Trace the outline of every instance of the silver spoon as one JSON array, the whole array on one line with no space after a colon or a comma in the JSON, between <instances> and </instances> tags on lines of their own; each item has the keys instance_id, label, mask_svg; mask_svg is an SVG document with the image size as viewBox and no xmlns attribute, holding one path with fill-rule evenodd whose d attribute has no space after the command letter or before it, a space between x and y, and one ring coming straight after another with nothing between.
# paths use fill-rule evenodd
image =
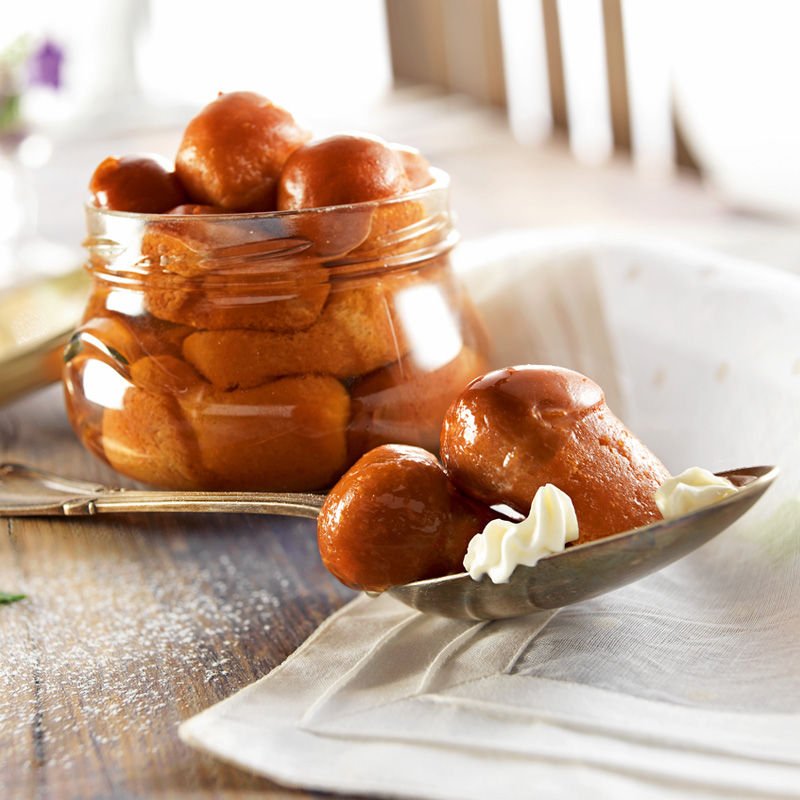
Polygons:
<instances>
[{"instance_id":1,"label":"silver spoon","mask_svg":"<svg viewBox=\"0 0 800 800\"><path fill-rule=\"evenodd\" d=\"M461 619L501 619L566 606L616 589L662 568L701 546L731 525L761 497L778 475L778 467L762 466L719 472L740 487L739 491L717 503L674 520L663 521L567 549L561 553L543 558L533 567L517 567L507 584L494 584L487 578L475 582L466 573L400 585L387 591L397 599L418 610ZM98 484L68 479L18 464L0 464L0 517L25 516L68 516L139 512L212 512L270 514L316 518L326 496L318 494L274 493L147 491L108 488Z\"/></svg>"}]
</instances>

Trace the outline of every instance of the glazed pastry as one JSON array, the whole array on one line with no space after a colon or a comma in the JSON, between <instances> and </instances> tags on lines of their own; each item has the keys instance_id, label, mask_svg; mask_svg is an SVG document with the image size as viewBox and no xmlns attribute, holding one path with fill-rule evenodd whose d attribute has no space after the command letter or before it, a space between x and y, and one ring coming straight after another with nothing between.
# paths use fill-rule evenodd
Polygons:
<instances>
[{"instance_id":1,"label":"glazed pastry","mask_svg":"<svg viewBox=\"0 0 800 800\"><path fill-rule=\"evenodd\" d=\"M209 475L206 488L285 491L309 491L328 487L343 471L347 465L346 429L349 416L349 396L340 382L328 376L307 375L283 378L253 389L241 389L225 392L206 386L200 391L180 399L181 406L194 431L202 464Z\"/></svg>"},{"instance_id":2,"label":"glazed pastry","mask_svg":"<svg viewBox=\"0 0 800 800\"><path fill-rule=\"evenodd\" d=\"M130 372L131 380L135 386L150 392L173 395L179 397L186 397L200 389L203 383L202 379L184 360L168 355L163 355L142 358L131 365Z\"/></svg>"},{"instance_id":3,"label":"glazed pastry","mask_svg":"<svg viewBox=\"0 0 800 800\"><path fill-rule=\"evenodd\" d=\"M295 151L284 167L278 190L278 210L295 210L354 204L400 197L412 189L400 151L377 137L358 135L337 135L307 145ZM403 232L424 215L424 208L417 202L399 201L388 206L378 207L370 211L369 226L354 252L393 249L396 253L406 249L408 234Z\"/></svg>"},{"instance_id":4,"label":"glazed pastry","mask_svg":"<svg viewBox=\"0 0 800 800\"><path fill-rule=\"evenodd\" d=\"M295 210L343 205L396 197L409 191L410 186L401 157L387 143L376 137L357 135L336 135L306 145L296 150L287 161L282 172L278 188L278 210Z\"/></svg>"},{"instance_id":5,"label":"glazed pastry","mask_svg":"<svg viewBox=\"0 0 800 800\"><path fill-rule=\"evenodd\" d=\"M538 488L549 482L571 497L578 519L581 543L645 525L661 518L652 496L668 475L666 468L608 409L602 389L590 379L571 370L547 366L520 366L493 371L471 383L449 409L441 433L441 456L449 477L464 493L484 503L505 504L525 515Z\"/></svg>"},{"instance_id":6,"label":"glazed pastry","mask_svg":"<svg viewBox=\"0 0 800 800\"><path fill-rule=\"evenodd\" d=\"M255 279L248 281L241 280L233 286L226 286L225 276L194 281L166 273L157 277L149 276L146 280L147 309L155 318L214 332L237 328L253 331L271 331L288 332L308 328L319 317L329 292L325 274L309 271L302 280L287 280L283 286L269 287Z\"/></svg>"},{"instance_id":7,"label":"glazed pastry","mask_svg":"<svg viewBox=\"0 0 800 800\"><path fill-rule=\"evenodd\" d=\"M185 202L187 198L184 188L166 160L158 156L144 155L129 155L121 157L109 156L100 163L91 177L89 187L93 204L98 207L119 211L158 214Z\"/></svg>"},{"instance_id":8,"label":"glazed pastry","mask_svg":"<svg viewBox=\"0 0 800 800\"><path fill-rule=\"evenodd\" d=\"M434 228L420 230L418 224L425 216L425 207L421 202L414 200L406 200L402 198L374 208L369 233L363 244L352 252L361 258L374 260L380 264L415 250L422 250L439 235Z\"/></svg>"},{"instance_id":9,"label":"glazed pastry","mask_svg":"<svg viewBox=\"0 0 800 800\"><path fill-rule=\"evenodd\" d=\"M153 316L183 325L211 330L234 328L267 331L294 331L309 327L319 317L329 293L328 272L317 263L311 262L295 267L286 278L278 278L271 272L281 251L291 250L293 243L289 240L272 241L254 226L246 229L217 221L209 223L199 216L196 220L160 221L147 227L141 243L142 254L151 264L143 279L147 309Z\"/></svg>"},{"instance_id":10,"label":"glazed pastry","mask_svg":"<svg viewBox=\"0 0 800 800\"><path fill-rule=\"evenodd\" d=\"M329 493L318 518L317 529L320 554L327 569L341 581L352 588L373 591L382 591L392 586L460 571L469 540L494 516L491 511L463 496L453 487L435 456L417 447L386 444L367 453L345 474Z\"/></svg>"},{"instance_id":11,"label":"glazed pastry","mask_svg":"<svg viewBox=\"0 0 800 800\"><path fill-rule=\"evenodd\" d=\"M352 414L348 437L351 459L381 444L402 442L434 451L438 450L441 427L446 411L456 396L471 380L485 371L487 365L484 356L465 345L452 360L442 366L431 370L421 367L411 356L355 381L351 388Z\"/></svg>"},{"instance_id":12,"label":"glazed pastry","mask_svg":"<svg viewBox=\"0 0 800 800\"><path fill-rule=\"evenodd\" d=\"M148 391L133 385L124 393L122 409L108 407L103 411L102 430L102 443L103 451L111 466L134 479L150 484L178 489L196 489L205 485L207 479L202 468L193 432L183 415L175 398L165 393Z\"/></svg>"},{"instance_id":13,"label":"glazed pastry","mask_svg":"<svg viewBox=\"0 0 800 800\"><path fill-rule=\"evenodd\" d=\"M345 207L332 207L317 210L313 213L286 215L281 221L287 236L302 240L306 243L305 255L322 259L327 263L349 255L365 242L369 234L372 223L373 209L368 206L356 205Z\"/></svg>"},{"instance_id":14,"label":"glazed pastry","mask_svg":"<svg viewBox=\"0 0 800 800\"><path fill-rule=\"evenodd\" d=\"M291 114L260 95L250 92L235 92L221 95L208 105L188 124L176 158L176 170L194 203L213 205L229 211L274 211L277 181L284 164L291 153L307 141L310 135L295 122Z\"/></svg>"},{"instance_id":15,"label":"glazed pastry","mask_svg":"<svg viewBox=\"0 0 800 800\"><path fill-rule=\"evenodd\" d=\"M406 145L398 144L391 144L390 146L400 158L403 164L410 190L414 191L426 187L435 181L430 170L430 164L426 158L422 155L418 149Z\"/></svg>"},{"instance_id":16,"label":"glazed pastry","mask_svg":"<svg viewBox=\"0 0 800 800\"><path fill-rule=\"evenodd\" d=\"M396 328L390 313L386 291L380 285L373 287L342 289L333 292L318 320L309 329L292 333L269 333L242 330L202 331L192 334L184 343L183 356L208 380L220 389L255 387L277 376L308 373L326 373L343 379L369 372L395 360L405 349L401 334Z\"/></svg>"}]
</instances>

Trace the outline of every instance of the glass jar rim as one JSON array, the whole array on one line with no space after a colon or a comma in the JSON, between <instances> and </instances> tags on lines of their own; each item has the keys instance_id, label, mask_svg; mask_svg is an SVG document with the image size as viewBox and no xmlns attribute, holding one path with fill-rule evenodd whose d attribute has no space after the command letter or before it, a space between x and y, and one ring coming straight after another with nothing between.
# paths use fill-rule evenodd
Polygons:
<instances>
[{"instance_id":1,"label":"glass jar rim","mask_svg":"<svg viewBox=\"0 0 800 800\"><path fill-rule=\"evenodd\" d=\"M203 214L178 214L129 212L99 207L88 201L84 205L85 212L94 216L134 220L146 223L168 220L176 223L187 220L200 220L209 221L224 220L233 221L287 219L295 217L339 213L343 212L373 209L410 201L421 200L438 193L448 193L450 186L450 175L445 171L436 167L430 167L430 172L434 178L433 182L421 188L399 195L376 200L345 204L316 207L303 209L261 212L227 212Z\"/></svg>"},{"instance_id":2,"label":"glass jar rim","mask_svg":"<svg viewBox=\"0 0 800 800\"><path fill-rule=\"evenodd\" d=\"M449 203L449 176L443 170L433 169L434 182L418 190L395 197L361 203L288 211L232 214L169 215L111 211L87 204L87 237L83 244L91 255L87 267L94 276L109 282L135 284L147 276L150 281L166 280L169 284L179 276L183 285L190 285L211 275L223 275L230 286L235 281L285 281L292 276L325 267L325 278L375 274L379 270L411 267L449 252L458 240Z\"/></svg>"}]
</instances>

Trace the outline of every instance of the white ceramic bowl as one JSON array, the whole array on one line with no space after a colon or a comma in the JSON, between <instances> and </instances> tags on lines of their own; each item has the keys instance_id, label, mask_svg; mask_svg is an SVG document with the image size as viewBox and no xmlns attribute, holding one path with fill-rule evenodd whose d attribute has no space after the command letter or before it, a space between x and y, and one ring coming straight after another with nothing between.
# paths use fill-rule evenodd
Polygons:
<instances>
[{"instance_id":1,"label":"white ceramic bowl","mask_svg":"<svg viewBox=\"0 0 800 800\"><path fill-rule=\"evenodd\" d=\"M746 209L800 217L800 105L797 101L797 78L800 73L800 49L797 45L797 32L800 28L800 4L792 0L676 0L669 9L674 23L672 47L674 96L678 119L689 145L715 188L731 203Z\"/></svg>"}]
</instances>

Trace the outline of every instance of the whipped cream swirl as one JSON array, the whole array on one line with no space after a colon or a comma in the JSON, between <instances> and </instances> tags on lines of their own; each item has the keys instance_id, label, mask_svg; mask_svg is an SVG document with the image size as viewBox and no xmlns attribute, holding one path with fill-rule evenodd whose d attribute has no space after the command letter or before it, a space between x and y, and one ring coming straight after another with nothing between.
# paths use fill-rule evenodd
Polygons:
<instances>
[{"instance_id":1,"label":"whipped cream swirl","mask_svg":"<svg viewBox=\"0 0 800 800\"><path fill-rule=\"evenodd\" d=\"M736 492L736 486L727 479L700 467L692 467L679 474L666 480L656 492L654 498L656 504L664 519L673 519L718 502Z\"/></svg>"},{"instance_id":2,"label":"whipped cream swirl","mask_svg":"<svg viewBox=\"0 0 800 800\"><path fill-rule=\"evenodd\" d=\"M567 543L578 539L578 523L573 504L569 496L552 484L546 484L538 489L532 503L529 515L518 523L497 519L490 521L481 533L475 535L470 541L464 561L465 569L475 581L487 574L494 583L507 583L517 565L534 566L542 557L563 551Z\"/></svg>"}]
</instances>

